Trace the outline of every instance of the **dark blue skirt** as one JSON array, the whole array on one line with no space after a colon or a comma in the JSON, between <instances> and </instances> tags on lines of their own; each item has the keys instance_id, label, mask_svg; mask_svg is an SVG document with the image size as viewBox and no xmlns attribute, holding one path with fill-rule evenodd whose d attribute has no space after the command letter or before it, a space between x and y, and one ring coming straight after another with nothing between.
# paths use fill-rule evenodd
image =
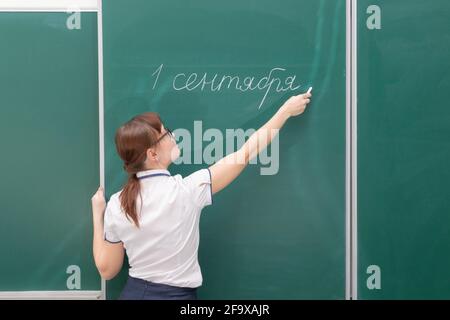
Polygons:
<instances>
[{"instance_id":1,"label":"dark blue skirt","mask_svg":"<svg viewBox=\"0 0 450 320\"><path fill-rule=\"evenodd\" d=\"M155 283L129 276L126 284L118 300L197 300L197 288L177 287L164 284Z\"/></svg>"}]
</instances>

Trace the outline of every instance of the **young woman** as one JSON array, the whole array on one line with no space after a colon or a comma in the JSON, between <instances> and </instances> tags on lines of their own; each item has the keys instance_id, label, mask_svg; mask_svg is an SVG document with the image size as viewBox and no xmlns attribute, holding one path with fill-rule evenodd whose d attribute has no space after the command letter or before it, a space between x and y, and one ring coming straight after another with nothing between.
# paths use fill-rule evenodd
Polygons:
<instances>
[{"instance_id":1,"label":"young woman","mask_svg":"<svg viewBox=\"0 0 450 320\"><path fill-rule=\"evenodd\" d=\"M267 146L289 118L302 114L310 101L311 93L306 93L289 98L268 122L255 132L239 150L226 156L208 168L199 170L184 178L179 175L171 176L167 168L180 154L172 132L162 124L158 114L150 112L138 115L120 127L116 133L115 140L117 151L129 176L128 180L122 190L112 195L106 206L103 188L99 188L92 198L94 234L93 239L93 253L96 265L102 277L110 281L121 269L126 251L130 266L128 280L120 298L125 299L196 299L196 290L202 283L202 276L197 257L199 241L199 220L201 209L212 203L212 195L220 191L232 182L255 156Z\"/></svg>"}]
</instances>

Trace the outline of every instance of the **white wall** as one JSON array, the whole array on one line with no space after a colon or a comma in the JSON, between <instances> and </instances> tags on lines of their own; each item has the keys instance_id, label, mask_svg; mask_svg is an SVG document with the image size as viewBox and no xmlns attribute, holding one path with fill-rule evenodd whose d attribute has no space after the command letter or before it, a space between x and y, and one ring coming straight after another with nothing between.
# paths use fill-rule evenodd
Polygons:
<instances>
[{"instance_id":1,"label":"white wall","mask_svg":"<svg viewBox=\"0 0 450 320\"><path fill-rule=\"evenodd\" d=\"M61 11L65 12L68 11L75 11L79 9L81 11L97 11L97 0L0 0L0 11Z\"/></svg>"}]
</instances>

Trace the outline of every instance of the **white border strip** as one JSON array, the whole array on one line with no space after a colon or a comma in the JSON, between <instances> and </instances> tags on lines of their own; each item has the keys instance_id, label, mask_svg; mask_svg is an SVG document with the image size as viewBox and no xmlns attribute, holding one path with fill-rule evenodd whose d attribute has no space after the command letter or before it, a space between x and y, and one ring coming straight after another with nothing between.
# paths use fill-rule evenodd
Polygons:
<instances>
[{"instance_id":1,"label":"white border strip","mask_svg":"<svg viewBox=\"0 0 450 320\"><path fill-rule=\"evenodd\" d=\"M358 270L357 257L358 259L357 243L358 239L357 234L358 227L357 222L357 0L352 0L352 50L351 54L352 58L352 71L351 75L352 83L351 82L352 96L351 98L352 102L352 223L351 221L352 229L352 299L357 300L358 298L357 288L358 284Z\"/></svg>"},{"instance_id":2,"label":"white border strip","mask_svg":"<svg viewBox=\"0 0 450 320\"><path fill-rule=\"evenodd\" d=\"M73 12L78 11L89 12L93 12L97 11L97 0L0 0L0 12Z\"/></svg>"},{"instance_id":3,"label":"white border strip","mask_svg":"<svg viewBox=\"0 0 450 320\"><path fill-rule=\"evenodd\" d=\"M102 0L98 0L97 4L98 12L97 10L98 38L98 80L99 86L98 90L99 98L99 151L100 179L100 185L105 188L105 162L104 139L104 90L103 67L103 33L102 10ZM106 282L103 278L101 281L101 289L102 295L101 299L106 300Z\"/></svg>"},{"instance_id":4,"label":"white border strip","mask_svg":"<svg viewBox=\"0 0 450 320\"><path fill-rule=\"evenodd\" d=\"M346 170L346 187L345 191L346 199L345 228L346 232L345 271L345 297L347 300L351 299L351 92L350 88L351 84L351 0L346 0Z\"/></svg>"},{"instance_id":5,"label":"white border strip","mask_svg":"<svg viewBox=\"0 0 450 320\"><path fill-rule=\"evenodd\" d=\"M0 292L0 300L63 300L97 300L101 299L102 293L101 291L80 291L73 290L69 291L22 291Z\"/></svg>"}]
</instances>

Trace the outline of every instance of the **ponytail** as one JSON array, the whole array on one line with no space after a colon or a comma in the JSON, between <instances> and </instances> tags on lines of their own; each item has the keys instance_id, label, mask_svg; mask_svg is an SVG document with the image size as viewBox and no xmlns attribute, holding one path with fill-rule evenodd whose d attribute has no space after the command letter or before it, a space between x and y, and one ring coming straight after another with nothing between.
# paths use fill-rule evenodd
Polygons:
<instances>
[{"instance_id":1,"label":"ponytail","mask_svg":"<svg viewBox=\"0 0 450 320\"><path fill-rule=\"evenodd\" d=\"M139 227L139 219L137 209L137 198L138 194L141 198L140 189L140 184L139 180L135 174L129 174L128 180L123 189L119 197L121 204L121 206L126 215L128 220L132 220L137 227Z\"/></svg>"}]
</instances>

